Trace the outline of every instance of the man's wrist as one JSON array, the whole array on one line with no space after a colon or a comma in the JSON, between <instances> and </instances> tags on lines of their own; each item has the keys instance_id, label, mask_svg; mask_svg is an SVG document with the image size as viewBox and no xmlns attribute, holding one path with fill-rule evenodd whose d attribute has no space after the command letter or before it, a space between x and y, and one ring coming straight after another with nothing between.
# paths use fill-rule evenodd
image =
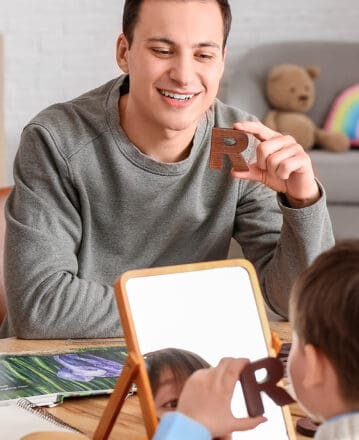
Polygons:
<instances>
[{"instance_id":1,"label":"man's wrist","mask_svg":"<svg viewBox=\"0 0 359 440\"><path fill-rule=\"evenodd\" d=\"M316 189L314 190L312 195L307 198L303 198L301 199L295 198L287 194L283 193L283 197L286 202L286 206L291 207L289 208L299 209L307 207L312 205L318 201L321 198L322 194L320 187L317 182L315 182L316 186Z\"/></svg>"},{"instance_id":2,"label":"man's wrist","mask_svg":"<svg viewBox=\"0 0 359 440\"><path fill-rule=\"evenodd\" d=\"M296 199L287 195L283 194L287 202L287 206L291 208L298 209L307 207L312 205L319 200L321 195L319 191L318 192L318 196L316 197L305 199Z\"/></svg>"}]
</instances>

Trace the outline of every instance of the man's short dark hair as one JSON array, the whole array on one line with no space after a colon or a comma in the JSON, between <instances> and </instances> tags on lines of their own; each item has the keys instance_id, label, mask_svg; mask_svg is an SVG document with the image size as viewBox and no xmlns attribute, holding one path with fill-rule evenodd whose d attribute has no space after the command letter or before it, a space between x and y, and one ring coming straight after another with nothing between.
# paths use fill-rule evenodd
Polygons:
<instances>
[{"instance_id":1,"label":"man's short dark hair","mask_svg":"<svg viewBox=\"0 0 359 440\"><path fill-rule=\"evenodd\" d=\"M133 39L134 29L138 21L140 10L142 3L146 0L126 0L124 6L122 24L122 30L130 46L131 46ZM223 48L225 48L230 30L231 26L232 18L230 6L227 0L200 0L204 2L209 1L216 1L220 8L223 20L224 35L223 36ZM173 1L194 1L192 0L170 0Z\"/></svg>"},{"instance_id":2,"label":"man's short dark hair","mask_svg":"<svg viewBox=\"0 0 359 440\"><path fill-rule=\"evenodd\" d=\"M302 344L311 344L327 356L336 370L343 398L350 402L359 402L359 377L358 373L359 357L359 339L358 335L359 323L359 239L340 241L334 247L318 256L314 262L297 280L291 292L290 301L290 317L293 328Z\"/></svg>"}]
</instances>

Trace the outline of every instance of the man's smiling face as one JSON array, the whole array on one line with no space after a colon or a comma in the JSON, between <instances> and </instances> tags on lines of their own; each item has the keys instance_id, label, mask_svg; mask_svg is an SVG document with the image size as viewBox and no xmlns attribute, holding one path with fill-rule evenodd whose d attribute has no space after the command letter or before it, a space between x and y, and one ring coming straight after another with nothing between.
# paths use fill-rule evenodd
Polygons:
<instances>
[{"instance_id":1,"label":"man's smiling face","mask_svg":"<svg viewBox=\"0 0 359 440\"><path fill-rule=\"evenodd\" d=\"M128 48L128 42L123 37L123 44L127 46L121 55L121 68L130 75L130 91L128 97L127 108L131 115L135 115L138 128L144 123L154 130L168 130L179 131L189 129L194 131L202 115L211 105L217 93L224 66L223 35L223 20L219 6L214 0L205 2L197 0L189 1L159 0L145 0L141 7L138 21L135 27L132 45Z\"/></svg>"}]
</instances>

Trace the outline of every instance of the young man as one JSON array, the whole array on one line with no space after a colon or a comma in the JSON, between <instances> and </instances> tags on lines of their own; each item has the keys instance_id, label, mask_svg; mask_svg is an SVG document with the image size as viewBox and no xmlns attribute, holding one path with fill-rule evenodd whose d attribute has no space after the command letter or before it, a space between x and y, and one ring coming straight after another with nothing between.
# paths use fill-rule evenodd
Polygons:
<instances>
[{"instance_id":1,"label":"young man","mask_svg":"<svg viewBox=\"0 0 359 440\"><path fill-rule=\"evenodd\" d=\"M226 0L126 0L123 17L123 32L118 39L116 60L125 74L114 80L69 102L52 106L39 114L25 127L14 167L15 188L7 204L6 284L9 314L1 335L12 334L25 338L105 337L122 334L112 287L115 279L129 269L222 259L226 258L232 236L240 243L245 256L256 265L267 305L282 316L287 316L289 290L295 277L322 251L334 244L323 189L315 179L309 157L293 138L274 132L243 111L228 107L215 99L223 72L227 38L231 20L229 4ZM209 155L212 127L234 127L249 132L250 141L244 157L251 162L249 172L230 172L231 165L228 160L222 170L209 170Z\"/></svg>"},{"instance_id":2,"label":"young man","mask_svg":"<svg viewBox=\"0 0 359 440\"><path fill-rule=\"evenodd\" d=\"M359 377L358 373L359 359L358 327L359 317L359 240L341 242L317 258L311 267L307 269L294 285L290 301L290 315L293 332L293 340L288 363L289 376L298 401L314 420L322 422L315 435L316 440L350 440L359 439ZM253 428L263 420L253 419L234 419L230 409L230 404L234 388L240 372L247 361L243 359L223 359L216 368L196 371L187 381L180 396L176 412L164 416L153 440L184 438L204 440L225 435L233 431Z\"/></svg>"}]
</instances>

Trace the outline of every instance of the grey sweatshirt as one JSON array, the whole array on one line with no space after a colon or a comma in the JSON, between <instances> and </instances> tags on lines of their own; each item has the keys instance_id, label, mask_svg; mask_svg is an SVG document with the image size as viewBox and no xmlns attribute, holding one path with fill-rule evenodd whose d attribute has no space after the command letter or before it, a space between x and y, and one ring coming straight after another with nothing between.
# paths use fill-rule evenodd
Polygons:
<instances>
[{"instance_id":1,"label":"grey sweatshirt","mask_svg":"<svg viewBox=\"0 0 359 440\"><path fill-rule=\"evenodd\" d=\"M39 114L24 128L14 166L15 188L8 200L6 211L7 227L5 262L5 277L9 314L1 332L2 336L14 334L23 338L109 337L122 334L113 288L114 279L129 269L225 259L232 236L240 243L245 257L255 265L267 304L277 313L287 316L289 291L295 277L320 253L334 244L323 188L320 201L303 209L286 208L284 199L262 184L232 179L229 174L231 164L227 157L222 170L209 169L210 140L212 127L231 127L235 121L255 118L242 111L216 101L199 123L189 157L178 163L161 163L141 153L129 140L120 126L117 107L120 87L124 80L122 76L69 102L53 105ZM253 138L244 155L247 160L254 156L255 142Z\"/></svg>"}]
</instances>

